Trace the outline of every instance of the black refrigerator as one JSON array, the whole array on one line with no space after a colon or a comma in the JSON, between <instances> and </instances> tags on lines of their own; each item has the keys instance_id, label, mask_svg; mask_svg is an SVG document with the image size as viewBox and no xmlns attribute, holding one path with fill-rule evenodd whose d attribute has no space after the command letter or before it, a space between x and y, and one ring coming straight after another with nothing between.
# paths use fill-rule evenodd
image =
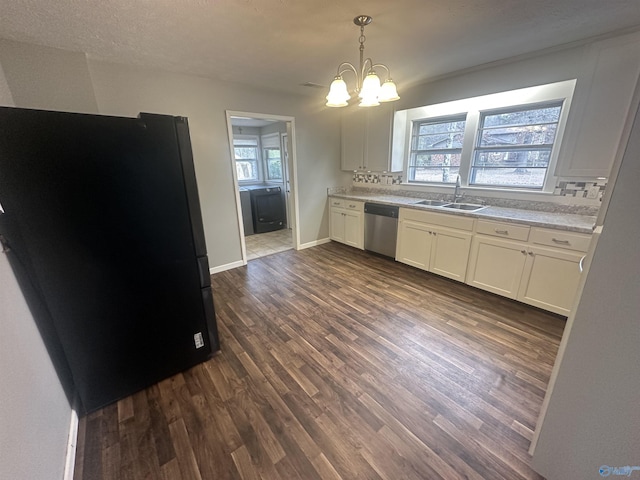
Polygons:
<instances>
[{"instance_id":1,"label":"black refrigerator","mask_svg":"<svg viewBox=\"0 0 640 480\"><path fill-rule=\"evenodd\" d=\"M187 118L143 113L136 118L128 118L0 107L0 239L70 402L82 416L207 359L220 349Z\"/></svg>"}]
</instances>

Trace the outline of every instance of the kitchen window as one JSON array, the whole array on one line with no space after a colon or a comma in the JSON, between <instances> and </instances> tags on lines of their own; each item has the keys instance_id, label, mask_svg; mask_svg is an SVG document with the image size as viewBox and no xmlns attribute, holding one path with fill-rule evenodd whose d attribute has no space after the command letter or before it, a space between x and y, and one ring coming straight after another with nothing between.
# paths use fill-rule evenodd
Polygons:
<instances>
[{"instance_id":1,"label":"kitchen window","mask_svg":"<svg viewBox=\"0 0 640 480\"><path fill-rule=\"evenodd\" d=\"M417 185L454 185L459 174L463 187L528 191L552 192L557 178L553 175L575 85L575 79L551 84L531 87L398 111L394 115L392 169L403 169L405 182Z\"/></svg>"},{"instance_id":2,"label":"kitchen window","mask_svg":"<svg viewBox=\"0 0 640 480\"><path fill-rule=\"evenodd\" d=\"M408 171L408 177L410 182L445 183L455 183L460 167L462 144L465 127L465 117L448 119L414 122L412 142Z\"/></svg>"},{"instance_id":3,"label":"kitchen window","mask_svg":"<svg viewBox=\"0 0 640 480\"><path fill-rule=\"evenodd\" d=\"M561 102L555 104L524 109L520 108L497 112L485 112L481 114L469 179L470 185L539 189L543 187L550 161L562 108Z\"/></svg>"}]
</instances>

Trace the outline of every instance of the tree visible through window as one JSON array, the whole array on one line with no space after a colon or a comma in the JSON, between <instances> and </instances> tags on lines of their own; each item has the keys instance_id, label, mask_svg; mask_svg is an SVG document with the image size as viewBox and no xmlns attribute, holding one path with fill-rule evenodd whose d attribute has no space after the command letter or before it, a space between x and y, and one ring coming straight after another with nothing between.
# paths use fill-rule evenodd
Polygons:
<instances>
[{"instance_id":1,"label":"tree visible through window","mask_svg":"<svg viewBox=\"0 0 640 480\"><path fill-rule=\"evenodd\" d=\"M481 116L476 145L474 152L469 181L470 185L522 187L539 189L544 186L561 112L561 103L551 105L539 106L531 108L497 112L485 112Z\"/></svg>"},{"instance_id":2,"label":"tree visible through window","mask_svg":"<svg viewBox=\"0 0 640 480\"><path fill-rule=\"evenodd\" d=\"M416 182L441 183L455 183L460 167L462 147L465 125L465 119L463 117L443 120L414 122L412 136L412 145L408 170L409 181Z\"/></svg>"},{"instance_id":3,"label":"tree visible through window","mask_svg":"<svg viewBox=\"0 0 640 480\"><path fill-rule=\"evenodd\" d=\"M264 150L264 155L267 165L267 176L268 180L283 180L282 167L281 151L279 147L265 147Z\"/></svg>"},{"instance_id":4,"label":"tree visible through window","mask_svg":"<svg viewBox=\"0 0 640 480\"><path fill-rule=\"evenodd\" d=\"M234 151L236 166L237 177L239 182L246 181L259 181L260 177L258 153L258 144L257 139L234 139Z\"/></svg>"}]
</instances>

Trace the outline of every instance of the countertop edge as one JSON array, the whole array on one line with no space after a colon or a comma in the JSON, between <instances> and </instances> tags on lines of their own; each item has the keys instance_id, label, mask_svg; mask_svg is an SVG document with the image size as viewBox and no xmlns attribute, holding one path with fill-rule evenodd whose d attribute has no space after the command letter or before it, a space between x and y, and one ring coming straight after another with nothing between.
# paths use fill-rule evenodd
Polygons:
<instances>
[{"instance_id":1,"label":"countertop edge","mask_svg":"<svg viewBox=\"0 0 640 480\"><path fill-rule=\"evenodd\" d=\"M478 211L447 210L440 207L415 204L421 200L417 198L397 196L390 195L386 198L380 195L366 194L332 193L327 197L378 203L444 214L463 216L474 218L526 225L534 227L546 228L592 235L595 224L596 217L582 215L507 208L501 207L488 206Z\"/></svg>"}]
</instances>

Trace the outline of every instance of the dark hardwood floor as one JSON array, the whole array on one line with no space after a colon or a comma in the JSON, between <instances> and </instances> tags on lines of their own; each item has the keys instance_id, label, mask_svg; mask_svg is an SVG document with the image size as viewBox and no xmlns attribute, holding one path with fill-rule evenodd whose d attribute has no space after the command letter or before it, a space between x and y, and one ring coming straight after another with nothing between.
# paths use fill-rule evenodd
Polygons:
<instances>
[{"instance_id":1,"label":"dark hardwood floor","mask_svg":"<svg viewBox=\"0 0 640 480\"><path fill-rule=\"evenodd\" d=\"M333 243L297 252L292 250L251 261L248 266L212 275L223 352L199 365L80 420L75 479L165 479L169 480L218 479L479 479L541 479L531 468L528 449L564 325L564 319L395 262Z\"/></svg>"}]
</instances>

